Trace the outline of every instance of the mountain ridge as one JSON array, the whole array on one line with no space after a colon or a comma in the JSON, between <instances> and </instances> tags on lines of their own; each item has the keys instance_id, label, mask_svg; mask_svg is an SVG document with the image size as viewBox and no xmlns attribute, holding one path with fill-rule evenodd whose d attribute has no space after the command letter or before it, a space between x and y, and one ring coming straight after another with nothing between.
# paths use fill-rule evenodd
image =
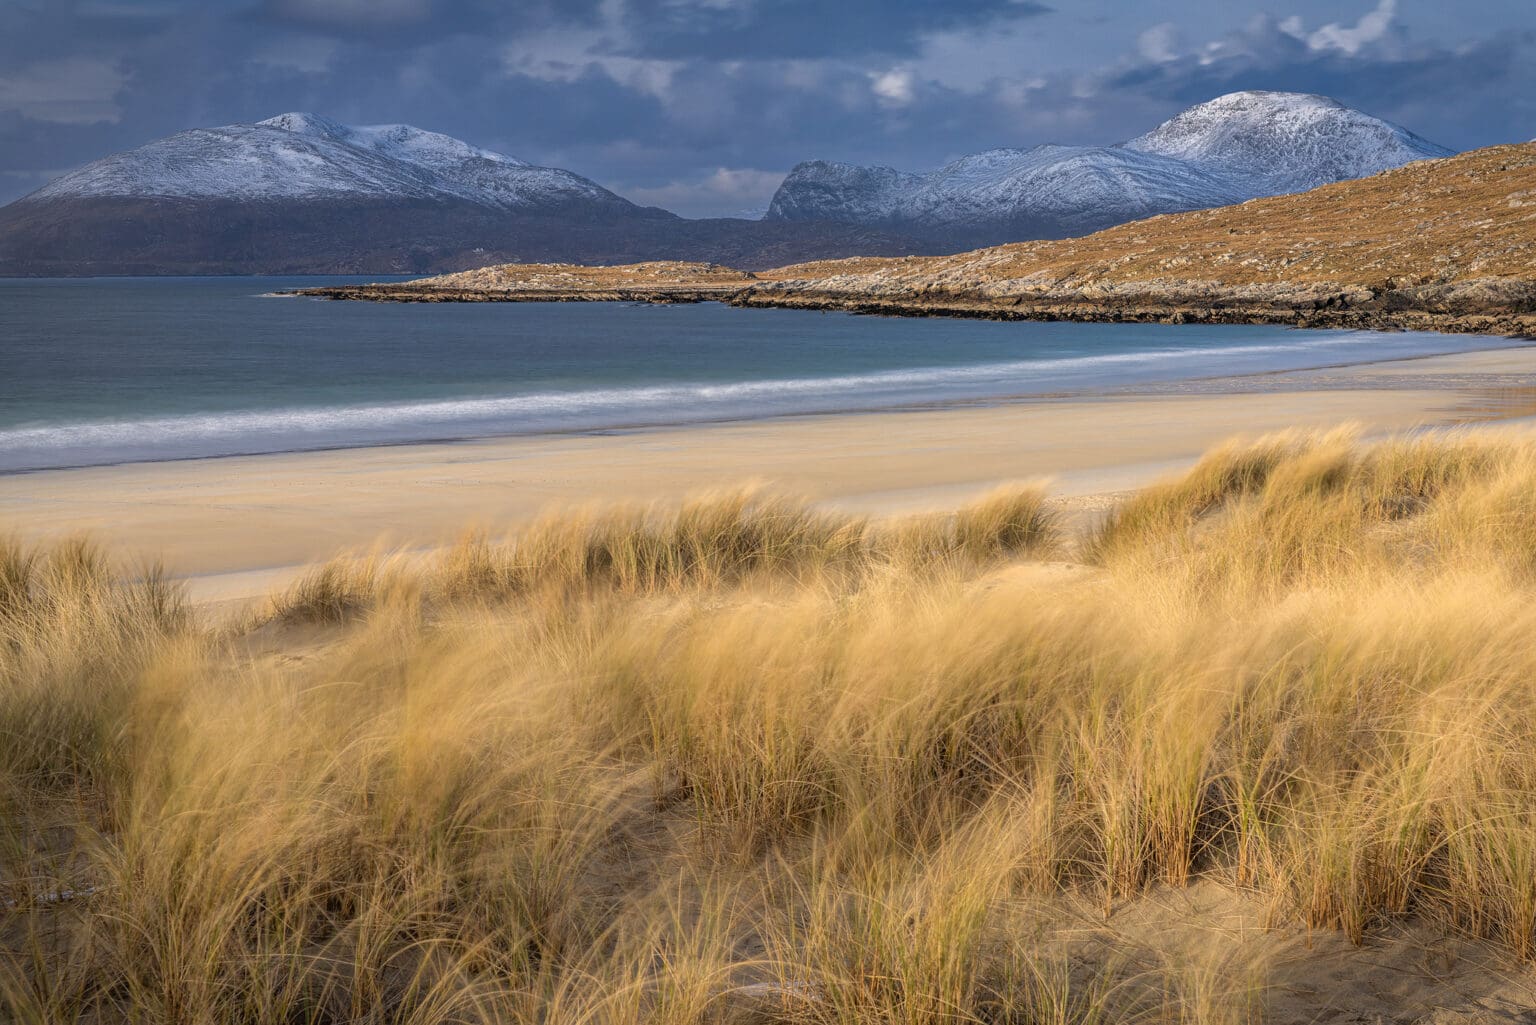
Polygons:
<instances>
[{"instance_id":1,"label":"mountain ridge","mask_svg":"<svg viewBox=\"0 0 1536 1025\"><path fill-rule=\"evenodd\" d=\"M885 315L1119 322L1252 323L1376 330L1426 330L1536 336L1536 142L1492 147L1437 160L1421 161L1365 178L1215 209L1165 215L1115 227L1083 238L1021 242L952 255L846 259L804 263L765 270L738 284L718 268L670 268L666 274L618 266L571 275L539 265L487 268L470 275L393 284L310 290L320 297L382 301L534 301L624 298L664 302L719 300L742 306L831 310Z\"/></svg>"},{"instance_id":2,"label":"mountain ridge","mask_svg":"<svg viewBox=\"0 0 1536 1025\"><path fill-rule=\"evenodd\" d=\"M1125 148L1206 165L1216 165L1263 180L1267 187L1286 186L1272 194L1308 190L1331 182L1363 177L1419 159L1451 156L1454 151L1425 139L1403 127L1349 107L1334 98L1315 94L1270 91L1246 91L1226 94L1186 109L1147 133L1119 145Z\"/></svg>"},{"instance_id":3,"label":"mountain ridge","mask_svg":"<svg viewBox=\"0 0 1536 1025\"><path fill-rule=\"evenodd\" d=\"M573 172L539 165L407 125L350 126L318 114L292 112L254 123L187 130L87 164L0 210L0 275L29 276L100 274L300 274L421 273L453 271L509 260L609 263L669 258L729 261L750 267L769 266L807 257L916 252L919 244L903 235L851 225L766 223L725 218L688 220L660 208L640 206Z\"/></svg>"},{"instance_id":4,"label":"mountain ridge","mask_svg":"<svg viewBox=\"0 0 1536 1025\"><path fill-rule=\"evenodd\" d=\"M1048 144L1027 149L995 149L964 156L926 174L828 161L804 161L792 170L770 204L768 218L784 220L839 220L911 233L966 248L1027 239L1077 236L1143 217L1220 206L1259 197L1309 189L1328 182L1372 174L1415 160L1448 156L1453 152L1398 126L1315 94L1250 91L1227 94L1186 109L1142 136L1110 146L1064 146Z\"/></svg>"},{"instance_id":5,"label":"mountain ridge","mask_svg":"<svg viewBox=\"0 0 1536 1025\"><path fill-rule=\"evenodd\" d=\"M587 178L563 169L542 167L407 125L349 126L315 114L289 113L255 123L191 129L92 162L53 181L19 202L91 198L168 198L260 201L380 198L419 200L464 200L494 209L531 210L586 204L622 209L639 208Z\"/></svg>"},{"instance_id":6,"label":"mountain ridge","mask_svg":"<svg viewBox=\"0 0 1536 1025\"><path fill-rule=\"evenodd\" d=\"M1414 157L1448 152L1402 129L1320 96L1238 92L1192 107L1138 138L1113 146L997 148L962 157L928 174L826 161L803 162L785 179L764 219L691 219L637 204L570 170L546 167L405 124L351 126L319 114L293 111L260 121L184 131L87 164L0 210L0 275L195 273L423 273L455 271L498 262L621 263L670 259L730 263L752 270L820 258L950 252L1016 240L1084 235L1110 225L1170 212L1221 206L1321 178L1364 173Z\"/></svg>"}]
</instances>

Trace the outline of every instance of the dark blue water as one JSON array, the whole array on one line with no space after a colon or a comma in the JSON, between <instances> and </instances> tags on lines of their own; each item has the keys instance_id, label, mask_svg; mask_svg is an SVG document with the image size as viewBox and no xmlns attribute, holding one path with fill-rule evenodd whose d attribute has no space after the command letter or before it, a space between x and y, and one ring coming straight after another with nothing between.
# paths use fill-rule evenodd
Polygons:
<instances>
[{"instance_id":1,"label":"dark blue water","mask_svg":"<svg viewBox=\"0 0 1536 1025\"><path fill-rule=\"evenodd\" d=\"M713 304L670 307L594 304L393 305L264 297L274 290L322 283L320 279L164 279L0 280L0 472L61 466L558 431L590 430L1080 391L1123 385L1490 347L1498 340L1434 335L1299 331L1280 328L1003 323L933 319L893 319L798 311L740 310Z\"/></svg>"}]
</instances>

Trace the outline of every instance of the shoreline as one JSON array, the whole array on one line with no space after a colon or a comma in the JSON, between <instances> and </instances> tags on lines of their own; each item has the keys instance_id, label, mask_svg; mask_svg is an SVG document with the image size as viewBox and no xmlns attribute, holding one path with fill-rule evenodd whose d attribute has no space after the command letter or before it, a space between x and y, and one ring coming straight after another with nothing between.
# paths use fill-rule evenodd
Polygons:
<instances>
[{"instance_id":1,"label":"shoreline","mask_svg":"<svg viewBox=\"0 0 1536 1025\"><path fill-rule=\"evenodd\" d=\"M1198 391L1082 396L1053 400L736 421L616 433L558 434L36 471L0 477L0 525L24 543L87 533L128 558L162 558L171 574L189 581L199 601L224 601L266 591L304 566L348 550L434 548L479 527L493 536L548 510L615 501L674 501L688 494L758 481L833 507L874 516L948 508L1010 480L1049 480L1051 493L1081 511L1107 507L1108 497L1176 472L1228 437L1354 423L1369 437L1427 428L1477 429L1536 411L1536 347L1505 348L1268 374L1261 390L1240 390L1241 379L1215 379Z\"/></svg>"},{"instance_id":2,"label":"shoreline","mask_svg":"<svg viewBox=\"0 0 1536 1025\"><path fill-rule=\"evenodd\" d=\"M619 296L658 302L695 301L706 293L734 305L845 311L866 314L1048 321L1285 324L1307 327L1526 335L1536 333L1536 285L1530 260L1531 222L1524 210L1536 179L1536 145L1515 143L1409 164L1375 175L1228 206L1148 217L1075 238L1025 240L945 255L810 260L749 274L716 265L675 261L599 267L510 262L401 284L310 290L316 296L387 301L572 301Z\"/></svg>"},{"instance_id":3,"label":"shoreline","mask_svg":"<svg viewBox=\"0 0 1536 1025\"><path fill-rule=\"evenodd\" d=\"M1306 329L1434 332L1536 340L1536 312L1513 311L1503 304L1465 304L1462 309L1440 310L1425 308L1415 290L1390 289L1361 298L1357 289L1341 288L1296 297L1249 297L1240 290L1211 296L1190 284L1145 294L1117 294L1111 299L1098 298L1085 291L1040 298L953 293L925 290L886 294L806 288L789 281L766 281L744 286L656 286L643 288L583 287L565 289L473 288L410 283L327 286L279 292L273 296L387 303L627 302L660 305L718 302L738 308L803 310L871 316L1086 323L1136 323L1286 326Z\"/></svg>"},{"instance_id":4,"label":"shoreline","mask_svg":"<svg viewBox=\"0 0 1536 1025\"><path fill-rule=\"evenodd\" d=\"M85 436L51 445L28 437L29 430L0 431L0 448L14 432L16 445L0 463L0 478L69 470L432 445L456 445L516 438L588 437L798 419L995 408L1024 404L1107 401L1123 397L1270 391L1329 371L1531 347L1527 340L1490 337L1453 342L1442 335L1339 331L1314 341L1283 328L1222 348L1220 328L1204 342L1170 340L1180 332L1154 329L1161 343L1148 348L1148 359L1163 354L1182 362L1144 369L1121 369L1118 361L1137 355L1132 350L1095 355L1090 349L1064 357L973 365L962 363L865 371L868 377L763 378L726 383L757 393L724 401L706 396L687 402L685 392L708 392L715 381L635 385L636 401L607 401L625 390L427 396L408 401L356 399L329 406L193 412L57 425L62 436L77 430ZM203 438L176 425L207 420L216 427L226 418L251 423ZM1259 366L1224 363L1218 357L1247 351L1282 354L1250 360ZM307 429L283 430L278 426L289 416L327 420ZM886 386L883 378L922 376L923 385ZM544 412L520 413L519 402L545 402ZM645 397L650 390L680 393L658 403ZM1056 369L1103 361L1109 369ZM469 407L507 405L495 415ZM1206 351L1218 358L1214 365L1200 365ZM411 417L418 408L436 415ZM590 395L604 401L583 405ZM978 378L977 370L998 371Z\"/></svg>"},{"instance_id":5,"label":"shoreline","mask_svg":"<svg viewBox=\"0 0 1536 1025\"><path fill-rule=\"evenodd\" d=\"M1078 323L1155 323L1175 325L1268 325L1306 329L1475 334L1526 340L1536 339L1536 313L1513 313L1496 308L1458 312L1444 312L1415 308L1391 308L1400 301L1392 293L1354 304L1347 289L1302 301L1250 305L1240 296L1183 300L1158 296L1118 296L1112 301L1095 300L1086 294L1042 299L953 295L919 296L874 296L851 293L767 289L746 289L728 301L740 307L841 311L862 315Z\"/></svg>"},{"instance_id":6,"label":"shoreline","mask_svg":"<svg viewBox=\"0 0 1536 1025\"><path fill-rule=\"evenodd\" d=\"M565 290L417 287L410 283L398 284L369 283L360 285L322 286L268 293L266 297L283 298L311 298L328 300L397 303L508 303L543 302L615 302L663 305L729 301L744 290L738 285L711 287L686 286L672 287L564 289Z\"/></svg>"},{"instance_id":7,"label":"shoreline","mask_svg":"<svg viewBox=\"0 0 1536 1025\"><path fill-rule=\"evenodd\" d=\"M1310 388L1332 390L1340 385L1330 383L1329 373L1447 358L1488 356L1526 348L1536 351L1536 340L1502 339L1506 344L1480 348L1349 359L1303 367L1259 369L1239 374L1210 374L1189 377L1126 382L1049 391L972 396L960 395L908 400L884 405L813 408L680 419L637 420L582 427L536 427L492 433L441 433L406 439L334 441L305 446L216 453L179 454L16 468L0 468L0 479L50 473L234 459L279 457L368 450L489 443L515 439L616 437L654 432L683 431L721 426L803 420L1004 408L1012 406L1072 402L1091 403L1138 397L1167 397L1209 394L1260 394L1304 382ZM1365 386L1364 378L1345 382L1344 387Z\"/></svg>"}]
</instances>

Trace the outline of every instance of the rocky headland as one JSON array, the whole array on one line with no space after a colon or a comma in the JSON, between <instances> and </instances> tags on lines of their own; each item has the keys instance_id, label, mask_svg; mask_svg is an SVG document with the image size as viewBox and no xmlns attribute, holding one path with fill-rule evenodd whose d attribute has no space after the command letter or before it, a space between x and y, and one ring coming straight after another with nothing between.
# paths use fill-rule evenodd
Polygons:
<instances>
[{"instance_id":1,"label":"rocky headland","mask_svg":"<svg viewBox=\"0 0 1536 1025\"><path fill-rule=\"evenodd\" d=\"M1312 327L1536 334L1536 143L1488 148L1449 158L1417 162L1371 177L1211 210L1149 218L1076 239L1019 243L942 257L870 257L804 263L748 274L711 264L655 263L615 267L508 265L406 283L303 290L316 297L389 301L720 301L740 306L827 309L873 314L1011 319L1196 323L1276 323Z\"/></svg>"},{"instance_id":2,"label":"rocky headland","mask_svg":"<svg viewBox=\"0 0 1536 1025\"><path fill-rule=\"evenodd\" d=\"M571 264L506 264L400 283L332 286L300 290L294 294L342 300L394 302L593 302L610 301L664 303L730 301L759 279L755 274L715 264L683 261L658 261L616 266L587 266Z\"/></svg>"}]
</instances>

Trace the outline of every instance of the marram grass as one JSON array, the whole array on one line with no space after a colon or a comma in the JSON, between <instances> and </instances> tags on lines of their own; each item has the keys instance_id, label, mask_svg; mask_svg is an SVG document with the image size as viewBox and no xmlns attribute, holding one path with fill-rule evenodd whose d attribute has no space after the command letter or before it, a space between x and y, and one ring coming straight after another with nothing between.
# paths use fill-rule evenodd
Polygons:
<instances>
[{"instance_id":1,"label":"marram grass","mask_svg":"<svg viewBox=\"0 0 1536 1025\"><path fill-rule=\"evenodd\" d=\"M951 515L871 523L756 490L672 506L599 508L545 519L501 542L476 537L432 558L342 560L317 569L241 626L205 622L156 571L115 564L88 543L0 550L0 1020L187 1022L1234 1022L1263 1020L1273 1008L1264 969L1215 935L1198 956L1082 940L1098 924L1153 895L1215 885L1263 908L1270 926L1335 931L1357 943L1398 921L1477 940L1515 962L1536 957L1536 447L1512 439L1430 438L1366 446L1345 435L1289 435L1219 449L1182 478L1135 494L1102 521L1069 528L1039 488L1005 489ZM282 650L293 624L306 624L303 658Z\"/></svg>"}]
</instances>

